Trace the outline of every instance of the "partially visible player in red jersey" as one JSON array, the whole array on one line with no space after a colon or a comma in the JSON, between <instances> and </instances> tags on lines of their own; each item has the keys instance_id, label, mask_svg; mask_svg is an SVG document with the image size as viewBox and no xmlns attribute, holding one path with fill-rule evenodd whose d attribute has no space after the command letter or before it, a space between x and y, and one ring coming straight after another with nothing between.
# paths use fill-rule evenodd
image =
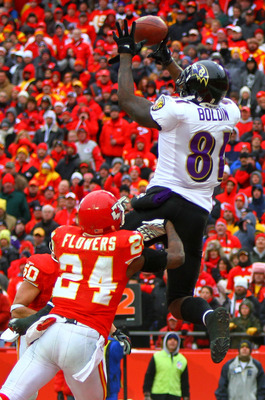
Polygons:
<instances>
[{"instance_id":1,"label":"partially visible player in red jersey","mask_svg":"<svg viewBox=\"0 0 265 400\"><path fill-rule=\"evenodd\" d=\"M23 318L33 314L45 307L47 303L51 298L53 287L58 276L59 270L59 264L52 258L50 254L37 254L29 257L24 268L23 277L23 281L18 290L11 308L11 314L13 318ZM24 352L26 348L26 344L23 338L19 341L19 355L21 356Z\"/></svg>"},{"instance_id":2,"label":"partially visible player in red jersey","mask_svg":"<svg viewBox=\"0 0 265 400\"><path fill-rule=\"evenodd\" d=\"M59 270L59 264L52 258L50 254L37 254L29 257L24 268L23 277L23 281L19 287L12 305L11 306L11 314L13 318L24 318L34 314L44 308L51 297L54 284L58 276ZM20 358L26 350L27 346L24 334L17 339L17 349L19 357ZM37 397L37 393L27 399L28 400L32 400Z\"/></svg>"},{"instance_id":3,"label":"partially visible player in red jersey","mask_svg":"<svg viewBox=\"0 0 265 400\"><path fill-rule=\"evenodd\" d=\"M56 281L53 292L54 309L52 313L42 318L30 327L26 334L27 342L31 344L11 372L0 392L0 398L7 400L25 400L52 379L59 369L63 370L67 382L76 400L84 400L89 393L90 400L104 400L106 396L106 384L102 361L104 347L124 289L130 277L141 269L148 272L155 272L166 268L171 269L180 266L184 260L183 246L171 222L167 220L165 227L168 239L168 249L157 251L143 247L143 235L136 231L119 230L123 222L124 212L122 205L111 193L104 191L90 192L81 202L78 211L79 227L71 226L60 226L52 233L52 243L53 253L60 265L59 277Z\"/></svg>"}]
</instances>

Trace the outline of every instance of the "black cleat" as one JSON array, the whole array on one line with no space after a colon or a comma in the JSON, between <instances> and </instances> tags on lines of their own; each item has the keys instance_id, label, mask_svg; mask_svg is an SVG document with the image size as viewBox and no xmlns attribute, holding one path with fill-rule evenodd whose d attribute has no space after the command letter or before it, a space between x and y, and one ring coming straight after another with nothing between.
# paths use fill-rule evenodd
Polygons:
<instances>
[{"instance_id":1,"label":"black cleat","mask_svg":"<svg viewBox=\"0 0 265 400\"><path fill-rule=\"evenodd\" d=\"M206 325L208 332L210 340L211 358L214 363L220 363L225 357L230 346L229 327L229 315L226 309L221 306L210 313L206 317Z\"/></svg>"}]
</instances>

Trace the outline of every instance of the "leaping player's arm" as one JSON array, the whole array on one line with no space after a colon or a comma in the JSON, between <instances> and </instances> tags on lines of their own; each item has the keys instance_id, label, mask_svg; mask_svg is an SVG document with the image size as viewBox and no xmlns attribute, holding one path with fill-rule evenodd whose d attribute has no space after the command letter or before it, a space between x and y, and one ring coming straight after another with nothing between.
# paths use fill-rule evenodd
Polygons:
<instances>
[{"instance_id":1,"label":"leaping player's arm","mask_svg":"<svg viewBox=\"0 0 265 400\"><path fill-rule=\"evenodd\" d=\"M37 312L28 307L29 304L39 295L40 291L38 288L27 281L23 281L19 288L17 292L13 303L11 307L11 312L12 318L23 318L36 313Z\"/></svg>"},{"instance_id":2,"label":"leaping player's arm","mask_svg":"<svg viewBox=\"0 0 265 400\"><path fill-rule=\"evenodd\" d=\"M175 82L178 79L181 74L183 70L175 61L175 60L172 59L172 62L166 67L169 72L170 72L171 77Z\"/></svg>"},{"instance_id":3,"label":"leaping player's arm","mask_svg":"<svg viewBox=\"0 0 265 400\"><path fill-rule=\"evenodd\" d=\"M159 125L152 118L150 113L150 109L153 103L146 99L142 97L136 96L134 93L134 84L131 66L132 62L132 55L123 53L124 54L120 54L120 64L118 76L118 92L119 104L122 109L135 121L140 125L151 128L160 129Z\"/></svg>"},{"instance_id":4,"label":"leaping player's arm","mask_svg":"<svg viewBox=\"0 0 265 400\"><path fill-rule=\"evenodd\" d=\"M170 221L167 221L166 226L166 230L168 241L168 247L165 251L161 250L159 251L147 248L144 248L142 255L133 261L129 266L127 270L127 277L129 278L137 272L141 270L147 272L158 272L165 269L172 269L176 268L180 266L184 263L185 259L185 255L184 251L183 244L176 231L173 225Z\"/></svg>"}]
</instances>

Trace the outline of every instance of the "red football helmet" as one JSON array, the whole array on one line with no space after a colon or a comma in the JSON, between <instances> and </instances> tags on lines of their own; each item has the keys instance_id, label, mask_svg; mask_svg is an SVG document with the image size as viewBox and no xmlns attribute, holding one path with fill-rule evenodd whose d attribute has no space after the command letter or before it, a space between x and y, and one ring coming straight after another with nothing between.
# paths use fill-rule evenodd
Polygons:
<instances>
[{"instance_id":1,"label":"red football helmet","mask_svg":"<svg viewBox=\"0 0 265 400\"><path fill-rule=\"evenodd\" d=\"M84 197L80 203L78 214L79 225L84 232L90 235L99 235L115 231L119 229L124 222L124 210L122 206L120 201L118 201L114 195L107 191L102 190L98 190L88 194Z\"/></svg>"}]
</instances>

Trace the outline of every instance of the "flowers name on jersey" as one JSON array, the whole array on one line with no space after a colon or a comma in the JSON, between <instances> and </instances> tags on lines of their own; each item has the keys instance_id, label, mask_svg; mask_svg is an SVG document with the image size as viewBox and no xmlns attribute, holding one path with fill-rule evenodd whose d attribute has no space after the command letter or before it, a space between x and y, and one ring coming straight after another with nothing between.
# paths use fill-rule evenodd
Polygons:
<instances>
[{"instance_id":1,"label":"flowers name on jersey","mask_svg":"<svg viewBox=\"0 0 265 400\"><path fill-rule=\"evenodd\" d=\"M164 96L160 96L162 97L159 97L157 101L156 101L152 107L152 110L155 111L160 109L165 105L165 101Z\"/></svg>"}]
</instances>

